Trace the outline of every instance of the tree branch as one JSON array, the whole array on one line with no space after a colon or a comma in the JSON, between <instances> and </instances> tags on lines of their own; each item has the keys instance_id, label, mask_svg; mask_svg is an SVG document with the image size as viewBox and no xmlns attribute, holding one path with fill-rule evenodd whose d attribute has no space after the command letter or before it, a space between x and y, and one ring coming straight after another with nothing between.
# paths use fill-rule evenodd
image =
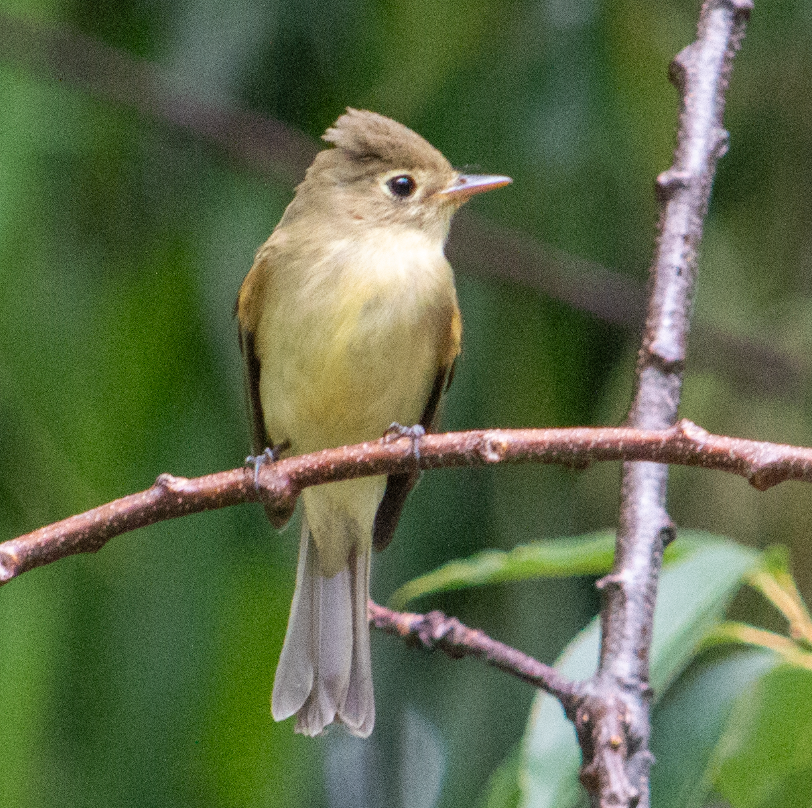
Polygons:
<instances>
[{"instance_id":1,"label":"tree branch","mask_svg":"<svg viewBox=\"0 0 812 808\"><path fill-rule=\"evenodd\" d=\"M761 491L786 480L812 482L812 449L713 435L685 419L667 430L637 430L629 428L596 428L485 430L424 436L419 439L419 460L415 456L410 438L365 443L286 459L259 469L260 490L255 490L252 469L240 468L191 479L161 474L151 488L114 501L0 544L0 585L27 571L77 553L95 552L117 535L168 519L247 502L264 501L283 521L291 514L302 488L335 480L408 471L418 465L421 469L533 462L584 468L594 462L623 460L652 461L731 472L740 475Z\"/></svg>"},{"instance_id":2,"label":"tree branch","mask_svg":"<svg viewBox=\"0 0 812 808\"><path fill-rule=\"evenodd\" d=\"M639 429L669 429L676 421L683 378L698 251L717 161L727 150L727 134L722 127L725 96L734 56L742 40L752 4L751 0L706 0L701 10L696 41L684 49L672 62L670 77L680 91L682 104L673 166L658 177L657 187L661 208L657 246L651 271L649 308L642 346L638 357L635 395L627 423ZM649 806L649 771L652 759L649 749L649 657L658 580L664 546L675 537L675 528L666 511L667 466L649 463L625 463L623 470L620 516L613 572L602 580L602 645L598 673L582 687L583 701L575 723L584 756L581 778L595 806Z\"/></svg>"},{"instance_id":3,"label":"tree branch","mask_svg":"<svg viewBox=\"0 0 812 808\"><path fill-rule=\"evenodd\" d=\"M370 600L368 606L370 622L374 627L422 646L428 650L440 650L454 660L467 656L473 656L536 687L541 689L557 698L568 713L575 704L575 685L562 677L555 669L536 660L513 648L491 638L481 631L469 628L455 618L450 618L437 610L424 615L396 612L376 604Z\"/></svg>"}]
</instances>

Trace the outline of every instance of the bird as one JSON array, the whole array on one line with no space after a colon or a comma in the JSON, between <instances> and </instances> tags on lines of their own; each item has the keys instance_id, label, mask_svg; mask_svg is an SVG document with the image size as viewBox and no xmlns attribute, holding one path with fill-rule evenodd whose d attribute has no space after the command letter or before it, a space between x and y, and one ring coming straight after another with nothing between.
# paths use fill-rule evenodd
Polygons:
<instances>
[{"instance_id":1,"label":"bird","mask_svg":"<svg viewBox=\"0 0 812 808\"><path fill-rule=\"evenodd\" d=\"M453 273L443 253L452 216L471 196L512 182L505 176L466 174L454 169L442 153L406 126L375 112L348 108L322 136L329 146L318 153L275 229L258 251L238 294L236 312L254 452L277 458L379 439L394 425L415 425L412 437L434 426L441 396L452 378L461 346L462 326ZM270 711L277 722L296 715L295 731L317 737L333 722L341 723L353 735L366 738L373 730L375 715L367 610L371 552L389 545L407 496L419 477L416 471L333 482L305 489L295 592L273 686ZM287 518L269 511L269 517L277 526Z\"/></svg>"}]
</instances>

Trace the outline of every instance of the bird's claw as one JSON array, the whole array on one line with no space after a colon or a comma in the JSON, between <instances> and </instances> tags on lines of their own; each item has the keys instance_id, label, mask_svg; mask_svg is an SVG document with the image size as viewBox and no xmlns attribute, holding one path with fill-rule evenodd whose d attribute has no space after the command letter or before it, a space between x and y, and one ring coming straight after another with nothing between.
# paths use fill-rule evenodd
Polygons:
<instances>
[{"instance_id":1,"label":"bird's claw","mask_svg":"<svg viewBox=\"0 0 812 808\"><path fill-rule=\"evenodd\" d=\"M259 479L259 473L260 469L263 465L273 463L279 460L281 454L290 446L287 441L272 447L266 447L263 452L255 456L250 454L245 461L245 466L253 466L254 474L254 486L256 490L260 490Z\"/></svg>"},{"instance_id":2,"label":"bird's claw","mask_svg":"<svg viewBox=\"0 0 812 808\"><path fill-rule=\"evenodd\" d=\"M407 427L396 422L392 422L385 432L382 439L384 443L389 443L402 437L406 437L410 438L412 445L412 451L419 464L420 458L419 440L426 434L425 428L419 424Z\"/></svg>"}]
</instances>

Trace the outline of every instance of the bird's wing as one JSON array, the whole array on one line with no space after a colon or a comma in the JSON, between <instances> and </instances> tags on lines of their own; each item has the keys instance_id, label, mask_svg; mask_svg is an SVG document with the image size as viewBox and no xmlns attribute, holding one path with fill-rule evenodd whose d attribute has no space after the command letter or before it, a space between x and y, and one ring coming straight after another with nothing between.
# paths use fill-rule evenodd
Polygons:
<instances>
[{"instance_id":1,"label":"bird's wing","mask_svg":"<svg viewBox=\"0 0 812 808\"><path fill-rule=\"evenodd\" d=\"M260 363L256 351L255 340L268 283L272 275L274 234L266 242L259 250L252 267L242 283L235 306L235 313L238 323L239 342L243 360L245 397L251 425L252 450L256 456L260 454L267 448L273 448L272 436L267 435L260 397Z\"/></svg>"},{"instance_id":2,"label":"bird's wing","mask_svg":"<svg viewBox=\"0 0 812 808\"><path fill-rule=\"evenodd\" d=\"M409 472L389 475L384 495L376 513L373 531L373 546L376 551L384 550L391 541L408 495L419 479L420 471L416 470ZM437 414L442 393L450 384L453 377L455 361L449 366L441 367L438 371L429 397L420 420L420 424L428 433L432 430Z\"/></svg>"},{"instance_id":3,"label":"bird's wing","mask_svg":"<svg viewBox=\"0 0 812 808\"><path fill-rule=\"evenodd\" d=\"M260 365L254 344L254 333L245 327L239 321L238 326L239 342L243 359L243 373L245 398L250 421L252 453L259 456L265 448L272 447L265 425L260 397Z\"/></svg>"},{"instance_id":4,"label":"bird's wing","mask_svg":"<svg viewBox=\"0 0 812 808\"><path fill-rule=\"evenodd\" d=\"M255 336L259 321L260 307L270 272L270 239L260 250L252 268L246 277L240 290L235 308L238 324L238 337L243 360L243 371L245 398L251 425L252 452L256 458L260 458L266 448L281 450L284 446L275 447L271 436L267 434L260 395L260 364L255 345ZM277 511L266 505L265 510L269 520L276 527L282 527L290 517L290 513Z\"/></svg>"}]
</instances>

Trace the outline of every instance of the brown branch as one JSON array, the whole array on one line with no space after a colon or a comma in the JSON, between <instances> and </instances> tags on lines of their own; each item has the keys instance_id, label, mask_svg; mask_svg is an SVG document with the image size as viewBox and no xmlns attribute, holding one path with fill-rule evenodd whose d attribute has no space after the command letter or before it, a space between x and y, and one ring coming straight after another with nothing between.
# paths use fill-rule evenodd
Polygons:
<instances>
[{"instance_id":1,"label":"brown branch","mask_svg":"<svg viewBox=\"0 0 812 808\"><path fill-rule=\"evenodd\" d=\"M302 488L330 481L410 470L417 464L423 469L529 462L566 465L581 469L594 462L632 460L695 466L739 474L761 491L786 480L812 482L812 449L713 435L685 419L669 429L659 431L624 428L594 428L486 430L425 436L419 440L420 460L415 459L410 438L372 442L286 459L260 469L261 492L254 488L252 471L242 468L189 479L162 474L150 489L128 496L0 544L0 585L25 572L74 554L97 551L114 536L168 519L247 502L262 501L278 514L280 523L291 514Z\"/></svg>"},{"instance_id":2,"label":"brown branch","mask_svg":"<svg viewBox=\"0 0 812 808\"><path fill-rule=\"evenodd\" d=\"M215 105L195 97L188 89L180 90L165 69L63 26L58 29L0 12L0 60L21 66L48 79L54 79L104 101L128 108L213 146L237 164L286 184L298 183L319 148L318 142L287 124L219 102ZM481 277L507 281L534 290L608 323L637 331L644 322L645 289L632 277L541 243L523 233L501 227L466 209L455 218L447 250L453 265ZM729 334L706 322L696 333L702 348L696 351L695 368L709 368L734 382L740 389L751 391L756 380L760 394L795 395L809 386L810 366L798 357L740 335Z\"/></svg>"},{"instance_id":3,"label":"brown branch","mask_svg":"<svg viewBox=\"0 0 812 808\"><path fill-rule=\"evenodd\" d=\"M661 209L657 247L651 271L649 309L636 372L636 391L627 423L639 429L667 429L676 422L684 370L699 245L717 161L727 149L727 134L722 127L725 96L734 56L740 46L752 5L751 0L704 0L696 40L673 60L670 77L680 91L682 104L673 166L658 177L657 186ZM649 806L649 773L652 757L649 751L649 659L657 588L664 546L675 537L675 529L666 510L668 466L649 463L624 463L620 515L613 572L600 583L603 594L601 615L602 643L598 673L583 686L583 704L578 713L589 717L575 722L584 757L581 778L594 804L604 807Z\"/></svg>"},{"instance_id":4,"label":"brown branch","mask_svg":"<svg viewBox=\"0 0 812 808\"><path fill-rule=\"evenodd\" d=\"M450 618L437 610L424 615L393 611L369 601L368 607L370 623L376 628L420 645L429 650L439 650L455 660L467 656L473 656L536 687L541 689L557 698L568 712L573 708L575 696L575 685L565 679L553 668L534 659L513 648L491 638L481 631L467 627L456 618Z\"/></svg>"}]
</instances>

